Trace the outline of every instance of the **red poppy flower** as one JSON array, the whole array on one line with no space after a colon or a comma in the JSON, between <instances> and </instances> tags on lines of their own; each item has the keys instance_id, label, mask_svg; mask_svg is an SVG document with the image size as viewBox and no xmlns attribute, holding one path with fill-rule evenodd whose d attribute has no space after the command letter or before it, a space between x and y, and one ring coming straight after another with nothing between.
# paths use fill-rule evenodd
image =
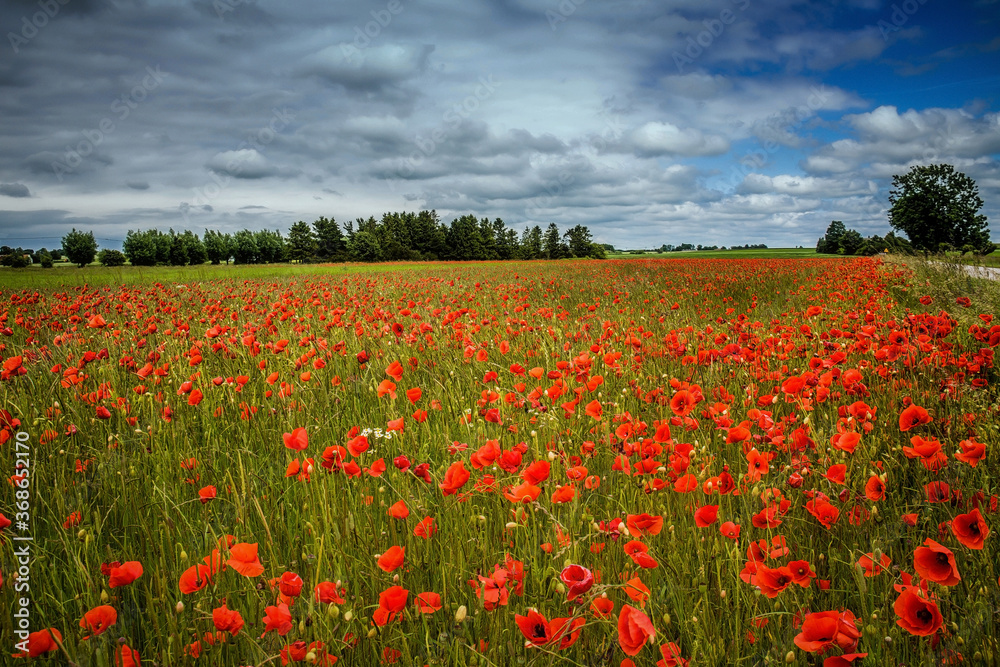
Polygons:
<instances>
[{"instance_id":1,"label":"red poppy flower","mask_svg":"<svg viewBox=\"0 0 1000 667\"><path fill-rule=\"evenodd\" d=\"M292 433L283 433L284 446L295 451L302 451L308 447L308 435L305 428L301 427L293 429Z\"/></svg>"},{"instance_id":2,"label":"red poppy flower","mask_svg":"<svg viewBox=\"0 0 1000 667\"><path fill-rule=\"evenodd\" d=\"M595 617L600 618L608 618L614 610L614 602L610 599L605 597L601 597L595 599L591 604L590 608Z\"/></svg>"},{"instance_id":3,"label":"red poppy flower","mask_svg":"<svg viewBox=\"0 0 1000 667\"><path fill-rule=\"evenodd\" d=\"M658 535L662 529L664 520L662 516L655 516L643 513L635 515L627 515L626 520L626 525L629 532L634 538L639 538L645 535Z\"/></svg>"},{"instance_id":4,"label":"red poppy flower","mask_svg":"<svg viewBox=\"0 0 1000 667\"><path fill-rule=\"evenodd\" d=\"M650 596L650 590L641 580L637 575L626 582L625 592L633 601L639 603L642 608Z\"/></svg>"},{"instance_id":5,"label":"red poppy flower","mask_svg":"<svg viewBox=\"0 0 1000 667\"><path fill-rule=\"evenodd\" d=\"M12 656L15 657L38 657L50 652L59 650L59 644L63 639L60 631L54 628L46 628L29 634L27 640L27 648L19 653ZM20 647L24 644L18 644Z\"/></svg>"},{"instance_id":6,"label":"red poppy flower","mask_svg":"<svg viewBox=\"0 0 1000 667\"><path fill-rule=\"evenodd\" d=\"M916 587L906 587L894 603L894 611L899 618L896 623L911 634L917 636L927 636L935 633L943 623L943 618L937 605L923 596Z\"/></svg>"},{"instance_id":7,"label":"red poppy flower","mask_svg":"<svg viewBox=\"0 0 1000 667\"><path fill-rule=\"evenodd\" d=\"M542 646L552 641L549 623L536 609L529 609L527 614L522 616L515 614L515 621L519 629L528 642L528 645L535 646Z\"/></svg>"},{"instance_id":8,"label":"red poppy flower","mask_svg":"<svg viewBox=\"0 0 1000 667\"><path fill-rule=\"evenodd\" d=\"M226 564L240 574L247 577L256 577L263 573L264 569L258 557L258 543L242 543L231 546L230 551L230 557L226 562Z\"/></svg>"},{"instance_id":9,"label":"red poppy flower","mask_svg":"<svg viewBox=\"0 0 1000 667\"><path fill-rule=\"evenodd\" d=\"M954 454L956 459L968 464L972 467L976 467L978 463L985 455L985 451L986 447L984 443L981 443L972 438L959 442L962 452Z\"/></svg>"},{"instance_id":10,"label":"red poppy flower","mask_svg":"<svg viewBox=\"0 0 1000 667\"><path fill-rule=\"evenodd\" d=\"M443 481L438 485L445 496L452 495L458 492L470 477L470 473L464 466L464 461L456 461L447 469Z\"/></svg>"},{"instance_id":11,"label":"red poppy flower","mask_svg":"<svg viewBox=\"0 0 1000 667\"><path fill-rule=\"evenodd\" d=\"M274 631L280 636L284 636L293 628L292 617L288 605L284 603L265 607L265 615L262 620L265 625L264 631L261 635L262 638L270 631Z\"/></svg>"},{"instance_id":12,"label":"red poppy flower","mask_svg":"<svg viewBox=\"0 0 1000 667\"><path fill-rule=\"evenodd\" d=\"M437 526L435 525L433 517L426 517L415 526L413 531L413 535L427 540L437 532Z\"/></svg>"},{"instance_id":13,"label":"red poppy flower","mask_svg":"<svg viewBox=\"0 0 1000 667\"><path fill-rule=\"evenodd\" d=\"M108 605L101 605L88 611L80 621L78 626L93 634L84 637L81 639L86 640L104 633L107 629L115 624L117 620L117 613L115 609Z\"/></svg>"},{"instance_id":14,"label":"red poppy flower","mask_svg":"<svg viewBox=\"0 0 1000 667\"><path fill-rule=\"evenodd\" d=\"M441 599L439 594L431 592L425 592L415 596L414 602L420 613L429 614L434 613L442 608Z\"/></svg>"},{"instance_id":15,"label":"red poppy flower","mask_svg":"<svg viewBox=\"0 0 1000 667\"><path fill-rule=\"evenodd\" d=\"M717 520L719 507L718 505L705 505L696 510L694 515L696 526L700 528L704 528L710 526Z\"/></svg>"},{"instance_id":16,"label":"red poppy flower","mask_svg":"<svg viewBox=\"0 0 1000 667\"><path fill-rule=\"evenodd\" d=\"M503 495L512 502L517 503L528 503L536 500L541 492L541 488L525 481L520 484L505 491Z\"/></svg>"},{"instance_id":17,"label":"red poppy flower","mask_svg":"<svg viewBox=\"0 0 1000 667\"><path fill-rule=\"evenodd\" d=\"M740 526L730 521L728 521L720 525L720 532L723 536L734 540L739 538L740 530Z\"/></svg>"},{"instance_id":18,"label":"red poppy flower","mask_svg":"<svg viewBox=\"0 0 1000 667\"><path fill-rule=\"evenodd\" d=\"M660 650L662 659L656 662L657 667L687 667L690 661L681 657L681 652L679 647L673 642L669 642L660 646Z\"/></svg>"},{"instance_id":19,"label":"red poppy flower","mask_svg":"<svg viewBox=\"0 0 1000 667\"><path fill-rule=\"evenodd\" d=\"M571 601L590 590L594 582L594 577L590 570L579 565L570 565L562 570L560 577L561 581L568 587L567 596L567 600Z\"/></svg>"},{"instance_id":20,"label":"red poppy flower","mask_svg":"<svg viewBox=\"0 0 1000 667\"><path fill-rule=\"evenodd\" d=\"M217 490L215 486L210 485L204 487L200 489L198 493L202 504L206 504L211 500L217 497Z\"/></svg>"},{"instance_id":21,"label":"red poppy flower","mask_svg":"<svg viewBox=\"0 0 1000 667\"><path fill-rule=\"evenodd\" d=\"M281 594L290 598L298 597L301 593L304 583L301 577L297 573L285 571L277 580L277 584Z\"/></svg>"},{"instance_id":22,"label":"red poppy flower","mask_svg":"<svg viewBox=\"0 0 1000 667\"><path fill-rule=\"evenodd\" d=\"M334 582L324 581L316 585L314 589L314 596L317 603L324 604L343 604L346 600L340 595L343 591L338 589L338 587Z\"/></svg>"},{"instance_id":23,"label":"red poppy flower","mask_svg":"<svg viewBox=\"0 0 1000 667\"><path fill-rule=\"evenodd\" d=\"M794 581L795 577L788 567L768 568L760 562L757 567L756 578L756 583L762 594L769 598L774 598Z\"/></svg>"},{"instance_id":24,"label":"red poppy flower","mask_svg":"<svg viewBox=\"0 0 1000 667\"><path fill-rule=\"evenodd\" d=\"M206 565L197 564L190 567L183 572L179 579L179 587L182 593L189 594L202 589L211 583L211 569Z\"/></svg>"},{"instance_id":25,"label":"red poppy flower","mask_svg":"<svg viewBox=\"0 0 1000 667\"><path fill-rule=\"evenodd\" d=\"M557 488L558 489L552 495L551 500L553 504L560 504L572 501L576 494L575 488L571 483Z\"/></svg>"},{"instance_id":26,"label":"red poppy flower","mask_svg":"<svg viewBox=\"0 0 1000 667\"><path fill-rule=\"evenodd\" d=\"M918 575L924 579L948 586L956 585L960 579L953 552L928 537L924 542L925 546L916 548L914 552L914 567Z\"/></svg>"},{"instance_id":27,"label":"red poppy flower","mask_svg":"<svg viewBox=\"0 0 1000 667\"><path fill-rule=\"evenodd\" d=\"M115 588L127 585L139 578L143 573L143 568L140 562L136 561L129 561L118 567L112 567L109 572L110 578L108 584L110 588Z\"/></svg>"},{"instance_id":28,"label":"red poppy flower","mask_svg":"<svg viewBox=\"0 0 1000 667\"><path fill-rule=\"evenodd\" d=\"M858 563L864 569L864 576L869 577L877 576L888 568L891 564L891 559L883 553L878 563L875 562L873 553L869 553L860 557Z\"/></svg>"},{"instance_id":29,"label":"red poppy flower","mask_svg":"<svg viewBox=\"0 0 1000 667\"><path fill-rule=\"evenodd\" d=\"M379 606L373 614L373 620L378 627L382 627L393 620L398 617L406 606L409 591L397 585L391 587L379 594Z\"/></svg>"},{"instance_id":30,"label":"red poppy flower","mask_svg":"<svg viewBox=\"0 0 1000 667\"><path fill-rule=\"evenodd\" d=\"M885 498L886 488L884 483L878 476L872 475L867 482L865 488L866 497L871 501L875 502L883 500Z\"/></svg>"},{"instance_id":31,"label":"red poppy flower","mask_svg":"<svg viewBox=\"0 0 1000 667\"><path fill-rule=\"evenodd\" d=\"M917 426L931 423L932 419L927 410L916 405L911 405L902 411L899 417L899 427L900 431L905 432Z\"/></svg>"},{"instance_id":32,"label":"red poppy flower","mask_svg":"<svg viewBox=\"0 0 1000 667\"><path fill-rule=\"evenodd\" d=\"M244 620L239 612L228 608L224 603L223 605L217 608L213 609L212 615L214 625L217 631L228 632L236 636L244 626Z\"/></svg>"},{"instance_id":33,"label":"red poppy flower","mask_svg":"<svg viewBox=\"0 0 1000 667\"><path fill-rule=\"evenodd\" d=\"M815 517L825 528L830 529L839 516L839 509L834 506L824 499L825 498L818 498L808 501L805 506L807 511Z\"/></svg>"},{"instance_id":34,"label":"red poppy flower","mask_svg":"<svg viewBox=\"0 0 1000 667\"><path fill-rule=\"evenodd\" d=\"M853 651L856 647L861 636L853 612L846 610L842 612L828 611L807 614L803 621L800 634L795 637L793 641L801 649L808 652L823 653L834 645L845 651Z\"/></svg>"},{"instance_id":35,"label":"red poppy flower","mask_svg":"<svg viewBox=\"0 0 1000 667\"><path fill-rule=\"evenodd\" d=\"M520 476L526 483L533 485L537 485L548 479L552 465L547 461L543 460L536 460L526 467L522 472Z\"/></svg>"},{"instance_id":36,"label":"red poppy flower","mask_svg":"<svg viewBox=\"0 0 1000 667\"><path fill-rule=\"evenodd\" d=\"M401 566L404 561L405 555L405 547L392 546L377 559L377 566L385 572L391 572Z\"/></svg>"},{"instance_id":37,"label":"red poppy flower","mask_svg":"<svg viewBox=\"0 0 1000 667\"><path fill-rule=\"evenodd\" d=\"M629 605L624 605L621 610L618 621L619 644L626 655L634 656L638 654L647 642L655 637L656 632L649 618L641 611Z\"/></svg>"},{"instance_id":38,"label":"red poppy flower","mask_svg":"<svg viewBox=\"0 0 1000 667\"><path fill-rule=\"evenodd\" d=\"M117 647L115 654L114 667L140 667L141 661L139 653L126 644L122 644Z\"/></svg>"},{"instance_id":39,"label":"red poppy flower","mask_svg":"<svg viewBox=\"0 0 1000 667\"><path fill-rule=\"evenodd\" d=\"M971 549L982 550L984 545L984 540L988 537L990 530L978 508L974 508L970 513L957 515L951 522L951 528L955 536L961 544Z\"/></svg>"},{"instance_id":40,"label":"red poppy flower","mask_svg":"<svg viewBox=\"0 0 1000 667\"><path fill-rule=\"evenodd\" d=\"M404 519L409 516L409 510L404 500L400 500L395 503L388 509L387 514L392 517L398 519Z\"/></svg>"}]
</instances>

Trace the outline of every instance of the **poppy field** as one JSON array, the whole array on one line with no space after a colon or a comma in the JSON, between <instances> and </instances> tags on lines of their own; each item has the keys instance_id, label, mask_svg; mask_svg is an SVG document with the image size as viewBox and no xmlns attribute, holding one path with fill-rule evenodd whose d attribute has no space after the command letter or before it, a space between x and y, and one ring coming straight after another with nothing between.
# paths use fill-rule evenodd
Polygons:
<instances>
[{"instance_id":1,"label":"poppy field","mask_svg":"<svg viewBox=\"0 0 1000 667\"><path fill-rule=\"evenodd\" d=\"M284 277L231 274L213 280L4 289L0 317L0 450L8 484L0 497L0 634L4 664L283 666L288 665L855 665L996 664L1000 659L1000 567L997 563L995 453L998 440L995 305L968 294L943 296L906 266L877 259L759 259L754 258L455 264L333 274L321 267Z\"/></svg>"}]
</instances>

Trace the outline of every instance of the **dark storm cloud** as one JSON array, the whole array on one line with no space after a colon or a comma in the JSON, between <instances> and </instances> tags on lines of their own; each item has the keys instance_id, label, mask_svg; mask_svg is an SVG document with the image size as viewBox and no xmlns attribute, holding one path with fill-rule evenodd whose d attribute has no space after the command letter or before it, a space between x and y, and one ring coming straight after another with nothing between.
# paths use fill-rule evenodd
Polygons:
<instances>
[{"instance_id":1,"label":"dark storm cloud","mask_svg":"<svg viewBox=\"0 0 1000 667\"><path fill-rule=\"evenodd\" d=\"M24 184L18 183L0 183L0 195L15 198L23 198L30 197L30 191Z\"/></svg>"}]
</instances>

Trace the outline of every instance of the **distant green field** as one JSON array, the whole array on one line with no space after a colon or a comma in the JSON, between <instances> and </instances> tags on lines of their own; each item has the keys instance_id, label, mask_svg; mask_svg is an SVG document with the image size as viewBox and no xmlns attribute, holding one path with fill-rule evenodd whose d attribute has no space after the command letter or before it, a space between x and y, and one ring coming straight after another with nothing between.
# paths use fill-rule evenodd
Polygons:
<instances>
[{"instance_id":1,"label":"distant green field","mask_svg":"<svg viewBox=\"0 0 1000 667\"><path fill-rule=\"evenodd\" d=\"M205 265L180 267L159 266L153 267L137 267L129 266L106 268L96 263L81 269L62 261L49 270L35 265L24 269L0 268L0 289L32 289L98 285L168 283L183 283L216 280L256 280L301 275L334 275L437 268L449 262L434 262L359 264L317 264ZM707 258L740 259L753 258L791 258L836 257L836 255L818 255L813 248L776 248L766 249L631 254L626 252L608 254L608 259L655 259L660 258L684 260Z\"/></svg>"},{"instance_id":2,"label":"distant green field","mask_svg":"<svg viewBox=\"0 0 1000 667\"><path fill-rule=\"evenodd\" d=\"M704 251L691 251L660 253L648 252L640 254L635 254L628 252L620 252L608 253L608 259L625 259L658 258L681 259L704 258L770 258L775 259L788 258L833 257L837 255L819 255L814 248L768 248L766 249L747 249Z\"/></svg>"},{"instance_id":3,"label":"distant green field","mask_svg":"<svg viewBox=\"0 0 1000 667\"><path fill-rule=\"evenodd\" d=\"M126 284L185 283L215 280L259 280L291 276L342 275L419 269L423 267L439 266L443 263L401 263L374 264L299 264L217 265L205 264L197 266L172 267L168 266L140 267L127 266L108 268L93 263L82 269L68 264L56 264L51 270L36 266L20 269L0 268L0 289L26 289L68 287L83 285L97 286Z\"/></svg>"}]
</instances>

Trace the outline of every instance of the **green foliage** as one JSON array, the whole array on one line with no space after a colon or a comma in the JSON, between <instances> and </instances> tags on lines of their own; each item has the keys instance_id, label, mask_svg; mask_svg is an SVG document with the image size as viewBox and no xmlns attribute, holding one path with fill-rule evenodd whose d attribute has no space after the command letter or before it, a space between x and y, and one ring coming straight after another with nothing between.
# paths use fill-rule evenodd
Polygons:
<instances>
[{"instance_id":1,"label":"green foliage","mask_svg":"<svg viewBox=\"0 0 1000 667\"><path fill-rule=\"evenodd\" d=\"M979 196L976 182L947 163L937 165L915 166L906 174L893 176L893 189L890 193L889 221L893 229L905 233L916 250L938 252L944 243L957 249L967 245L986 250L991 247L987 217L979 213L984 203Z\"/></svg>"},{"instance_id":2,"label":"green foliage","mask_svg":"<svg viewBox=\"0 0 1000 667\"><path fill-rule=\"evenodd\" d=\"M317 253L318 245L312 227L307 223L303 221L298 221L292 225L289 231L287 243L287 255L289 260L293 261L297 261L301 263L310 260Z\"/></svg>"},{"instance_id":3,"label":"green foliage","mask_svg":"<svg viewBox=\"0 0 1000 667\"><path fill-rule=\"evenodd\" d=\"M349 246L348 250L352 258L357 261L368 262L376 262L382 260L381 247L378 238L374 231L364 229L354 234Z\"/></svg>"},{"instance_id":4,"label":"green foliage","mask_svg":"<svg viewBox=\"0 0 1000 667\"><path fill-rule=\"evenodd\" d=\"M43 250L39 252L39 262L42 268L53 268L53 256L47 251Z\"/></svg>"},{"instance_id":5,"label":"green foliage","mask_svg":"<svg viewBox=\"0 0 1000 667\"><path fill-rule=\"evenodd\" d=\"M189 261L188 250L186 240L182 235L177 235L172 228L169 233L170 239L169 264L173 266L182 266L187 265Z\"/></svg>"},{"instance_id":6,"label":"green foliage","mask_svg":"<svg viewBox=\"0 0 1000 667\"><path fill-rule=\"evenodd\" d=\"M30 266L31 261L28 255L19 249L4 256L2 264L12 268L25 268Z\"/></svg>"},{"instance_id":7,"label":"green foliage","mask_svg":"<svg viewBox=\"0 0 1000 667\"><path fill-rule=\"evenodd\" d=\"M557 225L551 222L544 233L542 254L549 259L562 259L570 256L570 249L568 245L562 241Z\"/></svg>"},{"instance_id":8,"label":"green foliage","mask_svg":"<svg viewBox=\"0 0 1000 667\"><path fill-rule=\"evenodd\" d=\"M214 265L219 265L223 260L228 264L233 253L232 248L233 240L229 234L224 234L211 230L206 230L204 237L204 244L207 260Z\"/></svg>"},{"instance_id":9,"label":"green foliage","mask_svg":"<svg viewBox=\"0 0 1000 667\"><path fill-rule=\"evenodd\" d=\"M529 260L532 259L538 259L543 257L543 245L541 228L537 225L531 228L525 227L524 231L521 238L521 259Z\"/></svg>"},{"instance_id":10,"label":"green foliage","mask_svg":"<svg viewBox=\"0 0 1000 667\"><path fill-rule=\"evenodd\" d=\"M316 245L315 253L321 260L332 260L342 255L345 250L345 242L340 228L334 218L321 217L312 223Z\"/></svg>"},{"instance_id":11,"label":"green foliage","mask_svg":"<svg viewBox=\"0 0 1000 667\"><path fill-rule=\"evenodd\" d=\"M236 232L233 236L232 256L236 264L251 264L256 262L258 252L257 243L253 232L244 229Z\"/></svg>"},{"instance_id":12,"label":"green foliage","mask_svg":"<svg viewBox=\"0 0 1000 667\"><path fill-rule=\"evenodd\" d=\"M852 229L845 232L840 239L840 246L842 254L847 255L857 255L866 241L857 230Z\"/></svg>"},{"instance_id":13,"label":"green foliage","mask_svg":"<svg viewBox=\"0 0 1000 667\"><path fill-rule=\"evenodd\" d=\"M98 260L103 267L115 267L124 266L126 262L126 257L123 252L111 249L103 249L98 254Z\"/></svg>"},{"instance_id":14,"label":"green foliage","mask_svg":"<svg viewBox=\"0 0 1000 667\"><path fill-rule=\"evenodd\" d=\"M267 263L280 262L286 260L286 251L285 242L279 231L259 230L254 235L257 251L256 261L259 263Z\"/></svg>"},{"instance_id":15,"label":"green foliage","mask_svg":"<svg viewBox=\"0 0 1000 667\"><path fill-rule=\"evenodd\" d=\"M93 262L97 252L97 243L92 232L87 232L77 231L74 227L72 231L62 238L62 247L69 260L81 268Z\"/></svg>"},{"instance_id":16,"label":"green foliage","mask_svg":"<svg viewBox=\"0 0 1000 667\"><path fill-rule=\"evenodd\" d=\"M188 261L191 266L203 264L208 261L207 250L202 240L195 234L189 230L185 230L183 234L185 244L187 251Z\"/></svg>"},{"instance_id":17,"label":"green foliage","mask_svg":"<svg viewBox=\"0 0 1000 667\"><path fill-rule=\"evenodd\" d=\"M131 265L136 266L154 266L157 262L157 245L154 236L160 233L156 230L137 231L129 230L123 243L123 252Z\"/></svg>"}]
</instances>

